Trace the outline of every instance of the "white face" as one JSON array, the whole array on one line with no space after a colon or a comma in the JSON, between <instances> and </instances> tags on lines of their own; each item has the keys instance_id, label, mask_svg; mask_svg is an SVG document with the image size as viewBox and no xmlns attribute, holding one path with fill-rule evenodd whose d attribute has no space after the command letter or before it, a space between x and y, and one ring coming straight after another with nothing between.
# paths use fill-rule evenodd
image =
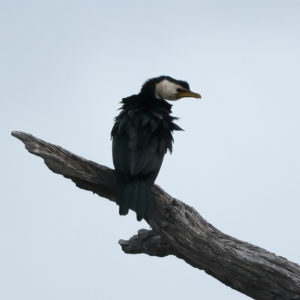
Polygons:
<instances>
[{"instance_id":1,"label":"white face","mask_svg":"<svg viewBox=\"0 0 300 300\"><path fill-rule=\"evenodd\" d=\"M173 100L173 101L178 100L176 97L178 87L179 88L183 89L184 88L175 83L171 82L166 79L165 79L157 84L156 83L156 88L155 93L156 97L160 99Z\"/></svg>"}]
</instances>

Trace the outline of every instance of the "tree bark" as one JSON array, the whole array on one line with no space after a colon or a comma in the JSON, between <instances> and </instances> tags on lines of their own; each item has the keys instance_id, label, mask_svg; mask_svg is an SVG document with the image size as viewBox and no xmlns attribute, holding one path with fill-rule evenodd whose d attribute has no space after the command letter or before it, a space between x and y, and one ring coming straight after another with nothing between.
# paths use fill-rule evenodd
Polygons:
<instances>
[{"instance_id":1,"label":"tree bark","mask_svg":"<svg viewBox=\"0 0 300 300\"><path fill-rule=\"evenodd\" d=\"M157 185L153 185L151 192L153 196L153 205L149 209L146 220L153 230L140 229L138 233L129 240L120 240L119 243L125 253L132 254L144 253L153 256L163 257L169 255L174 255L194 267L204 271L228 286L246 295L255 299L300 299L300 266L268 251L248 243L241 241L223 233L207 222L195 209L172 197ZM22 132L14 131L12 135L22 141L29 152L42 158L50 170L72 180L80 188L91 191L114 202L117 191L117 185L114 170L77 156L62 148L43 141L31 135Z\"/></svg>"}]
</instances>

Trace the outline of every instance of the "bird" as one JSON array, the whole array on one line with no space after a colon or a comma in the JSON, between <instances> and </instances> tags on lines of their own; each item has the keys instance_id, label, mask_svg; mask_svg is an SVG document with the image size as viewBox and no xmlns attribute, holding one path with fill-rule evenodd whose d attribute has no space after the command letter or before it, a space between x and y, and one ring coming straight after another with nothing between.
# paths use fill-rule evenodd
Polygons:
<instances>
[{"instance_id":1,"label":"bird","mask_svg":"<svg viewBox=\"0 0 300 300\"><path fill-rule=\"evenodd\" d=\"M175 101L185 97L201 98L200 94L191 91L189 85L186 81L178 80L168 76L160 76L158 77L149 79L143 84L139 93L122 99L121 104L120 113L114 120L114 124L111 132L113 164L114 164L118 187L118 192L116 198L116 202L119 207L119 215L127 215L130 209L136 212L136 217L138 221L144 219L151 204L152 199L150 189L157 177L165 155L168 149L172 154L173 132L182 130L178 125L173 122L179 118L171 116L171 112L172 105L165 100Z\"/></svg>"}]
</instances>

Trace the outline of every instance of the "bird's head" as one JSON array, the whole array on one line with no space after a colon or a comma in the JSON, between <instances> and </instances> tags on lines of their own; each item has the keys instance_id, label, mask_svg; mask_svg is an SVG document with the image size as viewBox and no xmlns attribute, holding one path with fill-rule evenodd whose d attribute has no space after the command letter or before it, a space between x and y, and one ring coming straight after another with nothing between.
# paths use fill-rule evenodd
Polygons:
<instances>
[{"instance_id":1,"label":"bird's head","mask_svg":"<svg viewBox=\"0 0 300 300\"><path fill-rule=\"evenodd\" d=\"M141 90L141 94L150 94L158 99L163 99L173 101L179 100L180 98L187 97L201 98L200 94L190 91L189 85L186 81L176 80L168 76L161 76L159 77L150 79L145 82Z\"/></svg>"}]
</instances>

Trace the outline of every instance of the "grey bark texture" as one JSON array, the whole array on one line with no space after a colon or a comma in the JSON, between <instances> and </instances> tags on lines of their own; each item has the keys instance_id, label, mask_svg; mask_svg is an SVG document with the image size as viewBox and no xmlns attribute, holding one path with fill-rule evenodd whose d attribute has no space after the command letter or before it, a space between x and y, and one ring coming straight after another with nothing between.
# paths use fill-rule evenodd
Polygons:
<instances>
[{"instance_id":1,"label":"grey bark texture","mask_svg":"<svg viewBox=\"0 0 300 300\"><path fill-rule=\"evenodd\" d=\"M174 255L194 267L204 271L228 286L254 299L300 299L300 266L268 251L248 243L241 241L223 233L207 222L195 209L172 197L157 185L153 185L151 189L153 197L153 204L148 213L146 220L153 230L140 229L138 233L128 240L120 240L119 243L125 253L132 254L144 253L153 256L163 257L169 255ZM64 149L41 140L31 135L22 132L14 131L12 135L22 141L29 152L42 158L50 170L72 180L80 188L91 191L114 202L117 192L117 188L114 170L77 156Z\"/></svg>"}]
</instances>

